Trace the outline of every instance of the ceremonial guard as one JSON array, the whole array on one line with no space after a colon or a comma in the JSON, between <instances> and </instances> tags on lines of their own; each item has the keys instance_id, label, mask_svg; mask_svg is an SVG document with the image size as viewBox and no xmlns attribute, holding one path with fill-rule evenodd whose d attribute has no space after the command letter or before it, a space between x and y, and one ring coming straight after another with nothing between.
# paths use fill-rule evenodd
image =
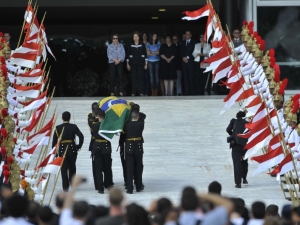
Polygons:
<instances>
[{"instance_id":1,"label":"ceremonial guard","mask_svg":"<svg viewBox=\"0 0 300 225\"><path fill-rule=\"evenodd\" d=\"M245 112L239 111L236 116L236 119L232 119L229 124L226 130L227 132L230 136L227 141L230 143L230 148L232 148L232 157L234 169L234 179L236 184L235 188L241 188L241 183L243 180L243 184L248 184L248 182L246 178L247 177L248 169L248 159L244 160L243 158L246 152L244 148L248 140L249 139L237 137L237 134L242 134L245 130L245 124L249 123L242 117L245 117Z\"/></svg>"},{"instance_id":2,"label":"ceremonial guard","mask_svg":"<svg viewBox=\"0 0 300 225\"><path fill-rule=\"evenodd\" d=\"M53 136L52 149L56 145L61 134L62 134L60 145L58 149L58 155L61 157L65 155L65 158L61 169L62 183L64 191L68 191L70 186L72 177L76 174L76 161L78 152L81 148L83 144L84 139L83 135L77 126L77 125L69 123L71 116L70 112L66 111L62 114L63 124L56 126L56 128ZM75 136L78 136L80 144L76 145L75 140Z\"/></svg>"},{"instance_id":3,"label":"ceremonial guard","mask_svg":"<svg viewBox=\"0 0 300 225\"><path fill-rule=\"evenodd\" d=\"M113 185L112 181L111 158L111 154L112 150L111 147L111 143L98 134L99 129L101 122L105 117L105 112L100 109L98 109L93 112L95 116L98 120L98 122L93 122L91 125L92 132L94 137L95 137L92 148L92 157L94 162L96 179L94 182L96 182L96 189L99 191L97 192L103 194L104 192L104 186L109 187ZM104 171L105 181L103 181L103 176L102 172Z\"/></svg>"},{"instance_id":4,"label":"ceremonial guard","mask_svg":"<svg viewBox=\"0 0 300 225\"><path fill-rule=\"evenodd\" d=\"M132 195L133 191L133 175L136 183L136 191L139 192L142 190L142 169L143 163L142 165L143 153L143 144L142 135L144 127L144 122L138 122L139 117L139 113L136 111L131 111L131 117L132 121L125 124L124 129L126 135L125 148L125 153L127 173L127 193Z\"/></svg>"},{"instance_id":5,"label":"ceremonial guard","mask_svg":"<svg viewBox=\"0 0 300 225\"><path fill-rule=\"evenodd\" d=\"M95 101L92 105L92 112L88 114L88 123L91 133L91 138L89 147L89 151L92 151L92 148L95 137L93 135L91 125L96 122L99 122L97 118L96 118L94 114L95 110L96 110L100 107L98 107L98 103L96 102ZM95 190L97 190L96 177L95 169L94 160L92 160L92 169L94 181Z\"/></svg>"}]
</instances>

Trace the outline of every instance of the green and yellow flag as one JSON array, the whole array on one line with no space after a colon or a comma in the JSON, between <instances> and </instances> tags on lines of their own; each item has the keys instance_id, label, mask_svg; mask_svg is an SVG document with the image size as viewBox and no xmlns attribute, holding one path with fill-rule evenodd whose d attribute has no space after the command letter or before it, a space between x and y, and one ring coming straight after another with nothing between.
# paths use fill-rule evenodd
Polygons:
<instances>
[{"instance_id":1,"label":"green and yellow flag","mask_svg":"<svg viewBox=\"0 0 300 225\"><path fill-rule=\"evenodd\" d=\"M131 108L128 101L112 96L100 100L99 104L99 108L101 108L104 112L105 110L105 118L101 123L99 130L99 135L100 135L106 139L106 140L111 141L114 135L119 133L122 132L124 124L129 120L130 116Z\"/></svg>"}]
</instances>

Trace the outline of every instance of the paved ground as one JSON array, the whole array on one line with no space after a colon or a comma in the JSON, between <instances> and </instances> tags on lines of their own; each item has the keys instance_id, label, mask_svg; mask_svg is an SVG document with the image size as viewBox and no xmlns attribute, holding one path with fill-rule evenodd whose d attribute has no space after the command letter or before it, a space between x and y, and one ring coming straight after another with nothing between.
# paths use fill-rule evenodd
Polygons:
<instances>
[{"instance_id":1,"label":"paved ground","mask_svg":"<svg viewBox=\"0 0 300 225\"><path fill-rule=\"evenodd\" d=\"M153 199L165 196L171 198L175 204L179 203L180 194L183 187L190 185L194 187L199 191L206 192L208 184L217 179L223 186L223 195L239 197L244 198L248 206L255 200L262 200L268 204L273 203L282 206L286 201L276 180L265 174L260 174L255 177L251 176L257 165L255 162L250 162L248 184L240 189L234 188L233 171L231 156L231 152L226 141L227 134L225 130L231 118L234 117L239 108L237 104L220 117L219 113L224 104L221 96L208 96L204 97L181 97L133 98L126 98L141 105L141 111L147 114L144 136L145 141L144 168L143 180L146 187L143 192L127 196L129 201L135 201L147 207ZM85 199L94 204L107 204L107 190L104 195L99 194L94 190L92 177L90 153L88 151L88 145L91 138L87 124L87 115L93 102L101 98L55 98L52 103L48 116L49 119L56 105L59 116L57 124L61 123L60 116L65 109L71 112L76 123L85 135L84 145L78 156L77 165L78 174L83 174L88 177L88 182L77 191L77 198ZM118 137L115 137L112 142L113 150L113 173L115 186L124 188L119 155L116 151L118 144ZM53 187L53 178L49 185L45 202L48 203L50 193ZM60 177L55 193L61 190L61 182Z\"/></svg>"}]
</instances>

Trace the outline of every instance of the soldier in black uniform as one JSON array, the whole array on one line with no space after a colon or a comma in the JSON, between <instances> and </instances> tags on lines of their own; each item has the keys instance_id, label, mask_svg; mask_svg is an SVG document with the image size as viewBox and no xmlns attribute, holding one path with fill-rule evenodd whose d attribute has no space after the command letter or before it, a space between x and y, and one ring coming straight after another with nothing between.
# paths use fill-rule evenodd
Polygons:
<instances>
[{"instance_id":1,"label":"soldier in black uniform","mask_svg":"<svg viewBox=\"0 0 300 225\"><path fill-rule=\"evenodd\" d=\"M123 172L124 184L125 188L127 186L126 183L127 179L126 178L126 158L124 153L125 147L126 134L123 131L120 135L119 143L120 151L120 155ZM130 103L132 111L135 111L139 113L139 117L138 122L145 122L146 115L144 113L140 112L140 107L139 105L132 102ZM142 182L142 191L144 188L144 186ZM142 138L142 142L144 142L143 137ZM143 169L143 164L142 167Z\"/></svg>"},{"instance_id":2,"label":"soldier in black uniform","mask_svg":"<svg viewBox=\"0 0 300 225\"><path fill-rule=\"evenodd\" d=\"M68 191L71 181L72 177L76 174L76 161L78 152L81 148L83 144L84 139L83 135L77 126L77 125L69 123L71 116L70 112L66 111L62 114L63 124L56 126L55 132L53 136L52 149L56 145L61 134L62 134L60 145L58 150L58 154L61 158L63 156L67 148L67 150L63 164L61 168L62 183L64 191ZM76 145L75 140L75 136L78 136L80 144ZM63 134L62 131L64 127Z\"/></svg>"},{"instance_id":3,"label":"soldier in black uniform","mask_svg":"<svg viewBox=\"0 0 300 225\"><path fill-rule=\"evenodd\" d=\"M100 109L98 109L94 111L95 116L98 120L100 122L95 122L91 125L93 136L95 137L94 142L92 148L92 157L94 162L96 175L97 189L99 193L103 194L105 185L108 187L113 185L112 180L112 174L111 165L112 167L111 158L111 154L112 150L111 147L111 143L98 134L99 129L101 122L105 117L105 112ZM103 176L102 172L104 171L104 175L107 183L103 182Z\"/></svg>"},{"instance_id":4,"label":"soldier in black uniform","mask_svg":"<svg viewBox=\"0 0 300 225\"><path fill-rule=\"evenodd\" d=\"M136 111L132 111L131 116L132 121L125 124L124 131L126 135L125 148L125 153L127 173L127 193L132 195L133 191L133 176L135 177L136 187L136 191L139 192L142 190L142 164L143 150L143 146L142 135L144 127L144 122L138 122L139 117L139 113Z\"/></svg>"},{"instance_id":5,"label":"soldier in black uniform","mask_svg":"<svg viewBox=\"0 0 300 225\"><path fill-rule=\"evenodd\" d=\"M97 102L94 102L92 105L92 113L89 113L88 116L88 123L91 133L91 139L89 147L89 151L93 150L92 149L93 143L95 138L92 133L91 125L95 122L99 122L97 118L96 118L94 114L95 110L97 110L99 107ZM96 191L97 189L96 175L95 171L94 160L92 160L92 169L94 181L94 184Z\"/></svg>"}]
</instances>

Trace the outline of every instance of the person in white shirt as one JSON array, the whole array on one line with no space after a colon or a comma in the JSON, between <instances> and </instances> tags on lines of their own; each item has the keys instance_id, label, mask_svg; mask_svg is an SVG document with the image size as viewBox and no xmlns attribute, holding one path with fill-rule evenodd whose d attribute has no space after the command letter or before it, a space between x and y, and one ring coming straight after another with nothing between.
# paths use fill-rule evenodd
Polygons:
<instances>
[{"instance_id":1,"label":"person in white shirt","mask_svg":"<svg viewBox=\"0 0 300 225\"><path fill-rule=\"evenodd\" d=\"M264 220L266 208L265 204L262 202L257 201L252 204L251 210L252 216L247 225L262 225L264 224Z\"/></svg>"},{"instance_id":2,"label":"person in white shirt","mask_svg":"<svg viewBox=\"0 0 300 225\"><path fill-rule=\"evenodd\" d=\"M197 43L194 48L193 55L195 59L194 60L195 67L196 81L196 95L204 95L205 91L205 88L207 88L207 92L210 96L211 79L212 81L211 74L209 73L203 73L205 69L208 65L202 63L204 60L208 58L211 48L209 44L204 41L204 36L202 33L200 36L200 43Z\"/></svg>"},{"instance_id":3,"label":"person in white shirt","mask_svg":"<svg viewBox=\"0 0 300 225\"><path fill-rule=\"evenodd\" d=\"M86 181L87 180L79 176L75 175L72 180L71 185L72 188L68 193L64 202L63 210L62 210L59 222L60 225L84 225L88 219L89 217L89 206L87 202L85 201L80 201L74 202L74 197L75 189L82 183Z\"/></svg>"}]
</instances>

